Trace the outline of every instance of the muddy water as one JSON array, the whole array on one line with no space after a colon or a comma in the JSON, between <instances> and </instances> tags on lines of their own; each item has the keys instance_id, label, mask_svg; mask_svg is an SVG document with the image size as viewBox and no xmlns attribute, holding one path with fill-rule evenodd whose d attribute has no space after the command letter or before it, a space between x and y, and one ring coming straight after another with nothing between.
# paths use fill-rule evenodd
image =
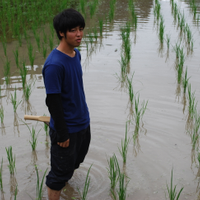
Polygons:
<instances>
[{"instance_id":1,"label":"muddy water","mask_svg":"<svg viewBox=\"0 0 200 200\"><path fill-rule=\"evenodd\" d=\"M129 144L126 167L122 165L123 161L118 149L125 134L125 125L129 117L129 100L128 91L121 88L117 76L120 76L120 66L121 44L120 29L127 21L126 1L117 1L116 6L115 18L113 23L104 25L103 37L98 39L87 52L84 42L81 47L82 62L84 75L85 93L90 112L92 137L90 149L85 161L62 191L61 199L70 199L75 196L78 200L78 189L83 190L86 173L92 163L90 174L91 181L87 199L107 200L112 199L109 191L110 183L107 171L108 165L107 160L115 153L118 159L121 170L125 172L129 178L127 193L127 199L134 200L165 200L167 193L166 184L170 184L170 170L174 169L174 184L177 184L177 189L184 187L180 199L198 199L199 191L198 162L192 162L193 157L191 139L187 131L188 101L184 106L182 86L177 85L177 73L175 69L175 54L173 47L179 39L179 32L172 16L170 1L161 1L161 12L164 18L165 34L170 35L170 47L168 52L166 42L161 49L156 25L154 22L153 1L136 1L136 9L138 16L138 30L131 33L132 46L131 51L130 74L134 73L133 84L134 93L140 93L140 100L149 101L143 120L143 126L140 131L137 146L133 145L133 139ZM40 53L36 51L36 58L34 68L29 67L28 79L36 81L29 102L24 101L20 77L16 70L14 59L12 51L16 48L17 41L7 44L7 51L11 60L12 72L10 86L5 86L3 72L3 61L0 65L1 71L1 104L4 109L4 122L1 126L0 143L0 154L3 159L3 187L4 193L1 193L1 199L12 199L17 184L18 192L17 199L24 200L35 198L36 192L36 181L35 164L39 169L40 178L46 169L50 169L49 156L49 139L44 132L43 124L32 121L27 121L28 125L36 127L38 133L38 143L34 154L29 143L30 133L23 119L24 114L41 115L49 113L45 105L45 91L41 73L42 67L45 60ZM192 89L195 93L196 101L200 101L200 64L199 59L200 51L199 28L193 21L189 3L182 1L178 3L181 12L185 12L186 20L193 32L194 46L193 53L188 54L184 47L186 58L184 67L188 66L188 74ZM12 146L16 159L16 171L15 176L10 177L5 147ZM18 100L22 100L15 115L9 98L16 85ZM25 41L19 50L19 54L26 56L27 52ZM129 126L128 136L132 139L134 128L134 123ZM100 8L108 11L108 6L105 1ZM44 186L44 199L47 199L46 190ZM1 45L0 54L3 59L3 51ZM36 50L36 44L32 41Z\"/></svg>"}]
</instances>

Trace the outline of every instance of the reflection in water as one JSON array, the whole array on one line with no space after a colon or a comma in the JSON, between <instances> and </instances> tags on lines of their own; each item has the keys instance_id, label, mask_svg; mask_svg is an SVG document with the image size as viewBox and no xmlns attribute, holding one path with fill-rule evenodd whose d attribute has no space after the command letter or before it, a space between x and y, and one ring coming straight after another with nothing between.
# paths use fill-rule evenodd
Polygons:
<instances>
[{"instance_id":1,"label":"reflection in water","mask_svg":"<svg viewBox=\"0 0 200 200\"><path fill-rule=\"evenodd\" d=\"M186 106L187 100L186 99L186 95L187 94L183 93L183 97L182 101L183 107L183 114L184 114Z\"/></svg>"},{"instance_id":2,"label":"reflection in water","mask_svg":"<svg viewBox=\"0 0 200 200\"><path fill-rule=\"evenodd\" d=\"M66 183L65 187L62 189L61 193L61 197L65 199L70 199L75 198L73 199L79 200L81 199L79 193L68 183Z\"/></svg>"},{"instance_id":3,"label":"reflection in water","mask_svg":"<svg viewBox=\"0 0 200 200\"><path fill-rule=\"evenodd\" d=\"M14 132L15 134L17 130L18 136L20 136L19 125L19 121L18 123L19 118L17 113L14 113L14 125L13 123L14 127Z\"/></svg>"},{"instance_id":4,"label":"reflection in water","mask_svg":"<svg viewBox=\"0 0 200 200\"><path fill-rule=\"evenodd\" d=\"M31 160L32 164L35 165L36 165L37 160L38 160L36 151L32 151Z\"/></svg>"},{"instance_id":5,"label":"reflection in water","mask_svg":"<svg viewBox=\"0 0 200 200\"><path fill-rule=\"evenodd\" d=\"M5 193L1 192L1 200L5 200L4 194Z\"/></svg>"},{"instance_id":6,"label":"reflection in water","mask_svg":"<svg viewBox=\"0 0 200 200\"><path fill-rule=\"evenodd\" d=\"M1 128L1 133L2 135L6 135L5 126L3 122L2 121L1 126L0 130Z\"/></svg>"},{"instance_id":7,"label":"reflection in water","mask_svg":"<svg viewBox=\"0 0 200 200\"><path fill-rule=\"evenodd\" d=\"M140 18L143 18L142 22L143 21L145 21L144 19L148 19L152 8L153 6L153 0L135 0L135 5L138 10L139 10L138 14Z\"/></svg>"},{"instance_id":8,"label":"reflection in water","mask_svg":"<svg viewBox=\"0 0 200 200\"><path fill-rule=\"evenodd\" d=\"M15 175L10 175L10 194L13 195L15 194L16 189L17 185L17 181Z\"/></svg>"}]
</instances>

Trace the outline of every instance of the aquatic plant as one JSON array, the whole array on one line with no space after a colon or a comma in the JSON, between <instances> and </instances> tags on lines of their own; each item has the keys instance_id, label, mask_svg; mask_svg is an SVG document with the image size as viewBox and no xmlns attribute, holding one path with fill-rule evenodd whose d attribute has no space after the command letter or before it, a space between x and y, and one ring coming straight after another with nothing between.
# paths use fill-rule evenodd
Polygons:
<instances>
[{"instance_id":1,"label":"aquatic plant","mask_svg":"<svg viewBox=\"0 0 200 200\"><path fill-rule=\"evenodd\" d=\"M44 128L46 135L47 136L49 132L49 127L45 122L44 124Z\"/></svg>"},{"instance_id":2,"label":"aquatic plant","mask_svg":"<svg viewBox=\"0 0 200 200\"><path fill-rule=\"evenodd\" d=\"M3 172L2 174L3 170L3 157L2 159L0 169L0 190L3 191L3 183L2 176Z\"/></svg>"},{"instance_id":3,"label":"aquatic plant","mask_svg":"<svg viewBox=\"0 0 200 200\"><path fill-rule=\"evenodd\" d=\"M7 45L6 40L5 42L1 36L1 39L3 47L5 57L7 57Z\"/></svg>"},{"instance_id":4,"label":"aquatic plant","mask_svg":"<svg viewBox=\"0 0 200 200\"><path fill-rule=\"evenodd\" d=\"M169 187L167 183L167 188L169 200L178 200L183 189L183 186L178 193L177 195L177 187L176 189L177 185L173 186L173 168L171 171L171 178L170 185Z\"/></svg>"},{"instance_id":5,"label":"aquatic plant","mask_svg":"<svg viewBox=\"0 0 200 200\"><path fill-rule=\"evenodd\" d=\"M123 159L123 163L126 164L127 153L128 151L128 147L130 140L130 138L127 138L127 131L128 133L127 127L127 123L126 121L125 136L124 141L122 138L121 143L121 149L118 147L120 153Z\"/></svg>"},{"instance_id":6,"label":"aquatic plant","mask_svg":"<svg viewBox=\"0 0 200 200\"><path fill-rule=\"evenodd\" d=\"M38 200L42 200L43 198L43 185L45 176L47 172L47 168L45 171L42 178L41 183L40 180L37 166L35 166L36 173L37 177L36 192L36 199Z\"/></svg>"},{"instance_id":7,"label":"aquatic plant","mask_svg":"<svg viewBox=\"0 0 200 200\"><path fill-rule=\"evenodd\" d=\"M79 188L78 190L80 197L81 195L81 200L86 200L87 195L90 183L90 179L89 174L92 166L92 164L89 168L87 173L85 182L84 187L82 192L80 192Z\"/></svg>"},{"instance_id":8,"label":"aquatic plant","mask_svg":"<svg viewBox=\"0 0 200 200\"><path fill-rule=\"evenodd\" d=\"M108 161L109 168L108 169L108 176L110 180L110 184L111 190L114 190L118 181L119 177L119 174L120 170L118 161L116 155L114 154Z\"/></svg>"},{"instance_id":9,"label":"aquatic plant","mask_svg":"<svg viewBox=\"0 0 200 200\"><path fill-rule=\"evenodd\" d=\"M11 175L13 175L16 170L15 165L15 160L16 160L14 155L13 154L12 150L12 146L7 147L9 148L5 148L7 153L7 156L9 163L8 167Z\"/></svg>"}]
</instances>

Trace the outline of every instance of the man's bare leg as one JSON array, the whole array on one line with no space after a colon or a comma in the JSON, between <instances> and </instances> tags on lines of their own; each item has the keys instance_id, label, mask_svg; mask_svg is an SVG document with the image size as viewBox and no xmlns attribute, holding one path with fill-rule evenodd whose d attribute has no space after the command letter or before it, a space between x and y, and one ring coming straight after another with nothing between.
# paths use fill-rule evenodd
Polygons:
<instances>
[{"instance_id":1,"label":"man's bare leg","mask_svg":"<svg viewBox=\"0 0 200 200\"><path fill-rule=\"evenodd\" d=\"M59 200L60 198L61 189L60 191L49 189L51 188L47 187L48 193L48 200Z\"/></svg>"}]
</instances>

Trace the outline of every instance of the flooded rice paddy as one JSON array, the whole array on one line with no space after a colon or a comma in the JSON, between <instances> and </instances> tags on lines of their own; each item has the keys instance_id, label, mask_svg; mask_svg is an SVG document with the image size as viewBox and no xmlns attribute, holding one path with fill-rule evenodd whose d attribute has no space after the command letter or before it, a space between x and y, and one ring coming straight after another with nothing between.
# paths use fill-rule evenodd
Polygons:
<instances>
[{"instance_id":1,"label":"flooded rice paddy","mask_svg":"<svg viewBox=\"0 0 200 200\"><path fill-rule=\"evenodd\" d=\"M127 186L126 199L131 200L161 200L168 199L167 186L170 182L172 168L174 176L173 182L178 191L183 187L179 200L199 200L200 165L198 159L199 148L200 100L200 23L199 19L200 11L200 1L196 0L197 12L195 16L190 1L156 1L146 0L134 1L137 22L131 17L129 6L130 1L117 0L115 3L114 18L109 18L110 6L109 2L99 1L96 16L109 16L103 20L102 37L99 31L99 25L98 18L86 17L85 36L80 49L82 59L83 75L86 97L90 113L92 138L90 148L84 163L75 172L73 177L62 191L61 199L81 199L78 190L82 191L88 169L92 165L89 176L90 184L87 199L92 200L108 200L113 199L110 189L110 181L108 171L108 160L115 154L118 160L121 171L125 173ZM44 129L44 123L33 121L24 121L24 115L49 115L45 102L45 90L41 73L45 58L44 54L39 50L32 31L29 31L29 40L33 46L34 58L34 66L30 66L27 41L22 37L22 45L18 48L19 40L13 40L6 43L7 55L10 65L10 81L6 84L5 68L6 58L2 41L0 45L1 90L0 97L1 108L4 114L0 129L0 160L2 164L2 175L3 191L1 195L1 200L14 199L17 185L17 194L16 199L25 200L36 198L36 191L37 179L35 165L39 169L40 181L46 169L50 168L49 153L50 147L49 138ZM17 47L21 65L25 59L27 71L26 81L31 84L31 92L29 100L25 100L20 73L16 65L14 53ZM136 131L135 103L134 98L139 98L139 109L142 108L142 102L146 102L147 106L140 122L138 131ZM122 30L126 25L126 21L130 21L130 33L129 37L130 51L123 53ZM16 159L16 171L10 176L6 149L11 146ZM127 124L127 135L130 140L128 145L127 160L125 165L119 150L121 146L121 140L125 138L126 122ZM34 127L38 136L36 150L32 152L30 130ZM15 89L19 105L15 114L11 100L14 95ZM133 103L131 100L127 82L127 77L131 80L132 90L134 94ZM122 65L122 60L129 52L131 56L130 61ZM188 83L185 94L183 84L186 71ZM47 36L51 33L48 23L43 28ZM43 199L47 199L47 192L44 184ZM53 46L57 46L58 42L54 34ZM44 39L44 33L39 29L39 36ZM95 37L94 26L98 29L97 39ZM122 67L126 66L125 75ZM47 55L51 51L48 46ZM118 183L115 190L118 191Z\"/></svg>"}]
</instances>

